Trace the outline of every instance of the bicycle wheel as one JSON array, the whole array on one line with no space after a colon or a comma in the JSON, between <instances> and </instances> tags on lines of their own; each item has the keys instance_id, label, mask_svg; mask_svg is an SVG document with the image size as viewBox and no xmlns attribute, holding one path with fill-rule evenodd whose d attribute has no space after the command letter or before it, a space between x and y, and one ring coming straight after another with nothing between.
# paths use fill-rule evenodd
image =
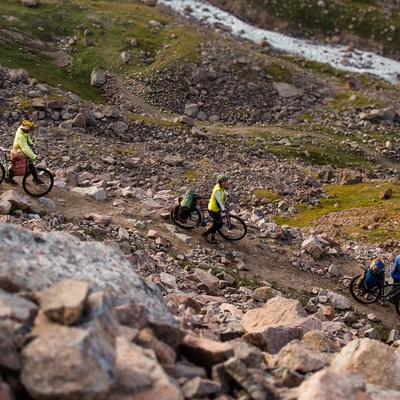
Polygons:
<instances>
[{"instance_id":1,"label":"bicycle wheel","mask_svg":"<svg viewBox=\"0 0 400 400\"><path fill-rule=\"evenodd\" d=\"M370 290L362 287L358 287L358 281L361 276L360 274L353 278L350 284L350 292L353 298L360 303L365 304L370 304L376 302L380 297L382 293L382 286L380 285Z\"/></svg>"},{"instance_id":2,"label":"bicycle wheel","mask_svg":"<svg viewBox=\"0 0 400 400\"><path fill-rule=\"evenodd\" d=\"M223 216L222 221L223 225L219 230L220 235L226 239L233 241L242 239L246 235L247 231L247 227L244 221L240 217L233 215Z\"/></svg>"},{"instance_id":3,"label":"bicycle wheel","mask_svg":"<svg viewBox=\"0 0 400 400\"><path fill-rule=\"evenodd\" d=\"M5 177L5 169L3 165L0 165L0 184L4 181Z\"/></svg>"},{"instance_id":4,"label":"bicycle wheel","mask_svg":"<svg viewBox=\"0 0 400 400\"><path fill-rule=\"evenodd\" d=\"M22 186L25 192L29 195L33 197L40 197L45 195L50 192L54 184L54 180L53 176L49 170L43 168L37 167L36 169L38 177L43 183L37 184L34 182L33 177L31 172L28 172L23 178L22 182Z\"/></svg>"},{"instance_id":5,"label":"bicycle wheel","mask_svg":"<svg viewBox=\"0 0 400 400\"><path fill-rule=\"evenodd\" d=\"M180 206L176 205L171 211L170 215L173 222L179 227L187 230L195 228L195 227L200 225L201 219L201 215L200 211L196 209L196 210L190 213L186 219L181 219L179 216L179 210Z\"/></svg>"}]
</instances>

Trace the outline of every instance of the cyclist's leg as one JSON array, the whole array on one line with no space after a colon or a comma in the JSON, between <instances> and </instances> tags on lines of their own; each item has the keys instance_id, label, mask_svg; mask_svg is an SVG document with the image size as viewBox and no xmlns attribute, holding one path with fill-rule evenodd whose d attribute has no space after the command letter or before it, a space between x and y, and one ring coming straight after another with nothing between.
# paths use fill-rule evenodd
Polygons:
<instances>
[{"instance_id":1,"label":"cyclist's leg","mask_svg":"<svg viewBox=\"0 0 400 400\"><path fill-rule=\"evenodd\" d=\"M222 217L220 212L214 212L210 210L208 210L213 222L212 226L205 232L201 235L207 240L209 240L207 238L211 233L211 237L210 241L211 243L216 242L215 235L217 231L221 228L222 224Z\"/></svg>"},{"instance_id":2,"label":"cyclist's leg","mask_svg":"<svg viewBox=\"0 0 400 400\"><path fill-rule=\"evenodd\" d=\"M8 169L7 174L5 180L6 183L10 183L14 185L18 184L17 183L14 179L14 173L12 165L12 163Z\"/></svg>"},{"instance_id":3,"label":"cyclist's leg","mask_svg":"<svg viewBox=\"0 0 400 400\"><path fill-rule=\"evenodd\" d=\"M34 163L33 160L29 160L29 171L32 175L33 179L36 184L40 184L44 182L38 177L38 176L36 168Z\"/></svg>"}]
</instances>

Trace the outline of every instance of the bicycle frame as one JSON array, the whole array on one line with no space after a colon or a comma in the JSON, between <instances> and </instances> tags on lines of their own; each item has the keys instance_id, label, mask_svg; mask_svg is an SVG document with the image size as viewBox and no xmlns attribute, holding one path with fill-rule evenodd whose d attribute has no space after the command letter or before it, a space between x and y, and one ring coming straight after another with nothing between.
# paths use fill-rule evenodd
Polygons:
<instances>
[{"instance_id":1,"label":"bicycle frame","mask_svg":"<svg viewBox=\"0 0 400 400\"><path fill-rule=\"evenodd\" d=\"M4 168L7 164L11 164L11 160L8 157L8 153L11 151L8 149L4 148L0 146L0 151L2 152L3 156L0 160L0 166L1 164Z\"/></svg>"},{"instance_id":2,"label":"bicycle frame","mask_svg":"<svg viewBox=\"0 0 400 400\"><path fill-rule=\"evenodd\" d=\"M212 221L213 219L211 215L207 206L196 206L197 210L200 212L201 218L200 225L203 226L203 227L207 225L207 223Z\"/></svg>"},{"instance_id":3,"label":"bicycle frame","mask_svg":"<svg viewBox=\"0 0 400 400\"><path fill-rule=\"evenodd\" d=\"M396 297L400 294L399 289L400 291L400 282L398 283L382 283L381 285L382 289L382 293L380 297L381 302L382 301L389 301Z\"/></svg>"},{"instance_id":4,"label":"bicycle frame","mask_svg":"<svg viewBox=\"0 0 400 400\"><path fill-rule=\"evenodd\" d=\"M208 208L208 205L204 206L197 205L196 208L200 213L201 217L200 225L204 227L205 226L206 226L208 222L212 222L214 220L213 219ZM225 211L222 211L221 214L224 218L225 215L228 219L229 218L230 202L230 197L228 197L225 202L225 207L226 207ZM200 197L196 200L200 200L205 198Z\"/></svg>"},{"instance_id":5,"label":"bicycle frame","mask_svg":"<svg viewBox=\"0 0 400 400\"><path fill-rule=\"evenodd\" d=\"M378 284L378 285L370 289L366 287L363 281L360 282L360 279L363 279L363 275L357 275L351 280L350 285L350 293L354 299L358 302L362 304L372 304L377 302L384 303L389 302L394 304L397 313L400 315L400 283L387 283L383 278Z\"/></svg>"}]
</instances>

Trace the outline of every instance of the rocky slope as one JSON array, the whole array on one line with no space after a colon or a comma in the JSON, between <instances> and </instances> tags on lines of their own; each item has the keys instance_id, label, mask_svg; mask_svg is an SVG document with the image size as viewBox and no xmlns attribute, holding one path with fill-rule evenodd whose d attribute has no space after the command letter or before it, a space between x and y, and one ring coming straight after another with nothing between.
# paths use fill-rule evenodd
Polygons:
<instances>
[{"instance_id":1,"label":"rocky slope","mask_svg":"<svg viewBox=\"0 0 400 400\"><path fill-rule=\"evenodd\" d=\"M242 126L278 118L296 119L303 110L314 112L322 102L321 94L330 84L299 74L290 90L301 86L308 95L285 98L273 78L265 78L252 57L239 53L232 57L219 41L206 43L201 64L210 66L191 72L169 93L173 71L161 71L157 77L145 81L125 77L124 84L110 75L103 89L110 105L90 104L74 95L38 82L23 70L0 69L2 146L10 147L15 129L24 116L33 119L38 127L34 137L48 167L55 175L55 187L48 197L37 200L26 197L20 187L1 186L0 336L1 360L0 394L6 399L208 399L242 399L399 398L399 389L394 375L398 361L398 318L393 307L355 305L348 293L349 280L376 254L390 264L399 250L397 242L369 245L336 239L321 227L308 232L274 223L270 216L296 213L298 204L316 205L325 194L323 182L345 180L353 177L397 179L398 172L390 166L396 156L396 142L390 152L382 145L380 154L386 167L374 173L316 166L300 160L281 161L257 141L248 141ZM210 194L216 175L221 171L229 173L236 211L249 225L248 237L237 243L222 242L213 247L202 241L198 231L185 232L172 225L168 214L178 195L191 185L201 194ZM398 125L396 111L389 122L382 112L370 129L391 134ZM335 113L344 130L352 123L369 126L355 111L350 121ZM280 202L251 195L260 187L280 194ZM251 113L241 119L232 111L244 103ZM130 117L134 111L159 118L157 122ZM239 63L252 73L246 79L231 67ZM216 122L238 124L229 129L231 141ZM257 97L254 82L272 96ZM213 124L204 124L202 110ZM162 96L149 89L157 87Z\"/></svg>"},{"instance_id":2,"label":"rocky slope","mask_svg":"<svg viewBox=\"0 0 400 400\"><path fill-rule=\"evenodd\" d=\"M35 138L56 178L56 186L47 198L35 201L4 185L1 199L2 221L14 224L4 226L1 270L2 346L8 357L1 363L4 398L107 398L111 399L160 397L165 399L194 398L308 398L315 390L320 395L321 382L330 381L332 394L338 376L346 382L341 390L377 398L384 393L397 396L396 387L371 378L370 366L356 362L358 355L353 351L378 352L389 363L394 362L383 344L377 348L379 334L367 319L361 319L352 311L346 286L351 276L377 251L388 260L393 254L382 249L342 246L329 238L317 235L309 242L306 234L288 227L283 230L270 220L268 215L289 211L284 204L261 204L246 195L264 180L264 186L280 191L292 205L299 201L316 202L324 193L321 183L310 174L324 176L324 168L312 167L301 162L279 162L274 156L243 145L242 152L235 152L216 140L219 136L196 128L155 126L144 122L130 122L116 106L83 105L75 98L61 102L42 99L43 90L50 94L60 92L28 78L24 72L2 68L2 94L13 99L16 93L28 93L33 98L31 118L36 120L38 128ZM249 225L249 235L240 243L222 243L213 250L198 240L198 233L181 231L166 221L176 193L181 193L189 182L181 177L204 164L195 188L204 193L210 192L215 171L213 154L221 162L229 163L238 212ZM15 129L23 115L19 112L3 112L2 119ZM393 309L378 309L368 317L374 321L394 315ZM302 297L307 307L271 288L271 281L288 296ZM358 368L342 365L349 351ZM11 145L12 134L3 133L3 144ZM393 330L387 340L395 344L397 331ZM362 372L357 376L343 372L346 368ZM312 371L322 371L312 379L304 380ZM74 375L71 363L78 364L80 373ZM38 234L58 230L58 236ZM26 230L19 232L12 225L22 225ZM99 240L112 247L98 247ZM89 282L84 288L77 281ZM244 284L243 277L254 282ZM66 350L71 358L62 357ZM48 342L53 350L48 354Z\"/></svg>"}]
</instances>

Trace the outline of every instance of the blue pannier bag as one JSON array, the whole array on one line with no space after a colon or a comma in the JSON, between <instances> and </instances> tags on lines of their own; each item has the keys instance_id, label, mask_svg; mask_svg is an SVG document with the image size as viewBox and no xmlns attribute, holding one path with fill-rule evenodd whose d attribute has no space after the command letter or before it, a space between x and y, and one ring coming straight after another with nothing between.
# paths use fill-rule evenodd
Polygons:
<instances>
[{"instance_id":1,"label":"blue pannier bag","mask_svg":"<svg viewBox=\"0 0 400 400\"><path fill-rule=\"evenodd\" d=\"M384 280L384 276L385 266L381 259L373 259L370 264L365 270L358 284L358 286L366 289L371 290L378 286L380 282Z\"/></svg>"}]
</instances>

